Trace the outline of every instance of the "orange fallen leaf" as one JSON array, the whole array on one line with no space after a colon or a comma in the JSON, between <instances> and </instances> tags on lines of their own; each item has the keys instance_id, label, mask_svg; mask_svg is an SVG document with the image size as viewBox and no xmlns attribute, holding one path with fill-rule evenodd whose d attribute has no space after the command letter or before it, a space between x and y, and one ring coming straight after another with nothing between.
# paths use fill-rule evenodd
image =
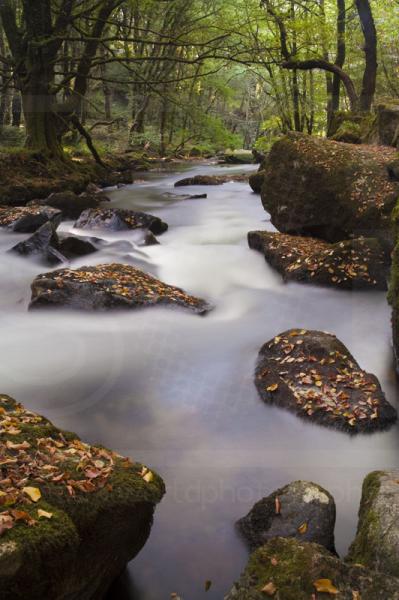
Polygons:
<instances>
[{"instance_id":1,"label":"orange fallen leaf","mask_svg":"<svg viewBox=\"0 0 399 600\"><path fill-rule=\"evenodd\" d=\"M261 591L262 593L267 595L271 597L272 596L276 593L277 589L274 583L272 582L270 582L264 586Z\"/></svg>"},{"instance_id":2,"label":"orange fallen leaf","mask_svg":"<svg viewBox=\"0 0 399 600\"><path fill-rule=\"evenodd\" d=\"M330 593L328 594L334 595L338 595L339 591L333 584L330 579L320 579L316 581L313 584L317 592Z\"/></svg>"},{"instance_id":3,"label":"orange fallen leaf","mask_svg":"<svg viewBox=\"0 0 399 600\"><path fill-rule=\"evenodd\" d=\"M307 532L308 528L308 524L305 522L299 526L298 531L301 534L305 534Z\"/></svg>"},{"instance_id":4,"label":"orange fallen leaf","mask_svg":"<svg viewBox=\"0 0 399 600\"><path fill-rule=\"evenodd\" d=\"M276 496L275 501L275 513L276 515L280 515L281 513L281 502L278 496Z\"/></svg>"},{"instance_id":5,"label":"orange fallen leaf","mask_svg":"<svg viewBox=\"0 0 399 600\"><path fill-rule=\"evenodd\" d=\"M272 392L276 391L278 388L278 384L276 383L274 384L273 384L267 387L267 391Z\"/></svg>"},{"instance_id":6,"label":"orange fallen leaf","mask_svg":"<svg viewBox=\"0 0 399 600\"><path fill-rule=\"evenodd\" d=\"M33 502L37 502L40 500L41 496L41 491L37 488L27 486L29 487L24 487L22 490L26 495L30 497Z\"/></svg>"}]
</instances>

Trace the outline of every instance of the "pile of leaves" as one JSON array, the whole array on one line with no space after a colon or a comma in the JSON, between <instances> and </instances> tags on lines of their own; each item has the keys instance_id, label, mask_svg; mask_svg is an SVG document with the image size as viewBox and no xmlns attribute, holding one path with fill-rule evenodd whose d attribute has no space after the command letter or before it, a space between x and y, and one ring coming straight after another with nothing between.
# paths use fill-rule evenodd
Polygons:
<instances>
[{"instance_id":1,"label":"pile of leaves","mask_svg":"<svg viewBox=\"0 0 399 600\"><path fill-rule=\"evenodd\" d=\"M388 270L386 256L378 240L371 238L361 238L339 242L332 244L319 239L264 231L254 231L248 233L248 241L251 248L261 251L265 256L266 260L282 274L285 280L303 281L345 289L364 289L368 288L386 290Z\"/></svg>"},{"instance_id":2,"label":"pile of leaves","mask_svg":"<svg viewBox=\"0 0 399 600\"><path fill-rule=\"evenodd\" d=\"M112 489L109 480L117 464L129 467L134 466L131 461L104 448L88 445L70 434L66 434L55 428L44 418L26 409L7 396L0 396L0 537L19 523L34 527L39 519L52 519L53 513L35 505L46 498L46 490L59 488L59 492L72 497L78 494L91 494L107 486ZM154 475L145 467L139 473L146 482L150 483Z\"/></svg>"},{"instance_id":3,"label":"pile of leaves","mask_svg":"<svg viewBox=\"0 0 399 600\"><path fill-rule=\"evenodd\" d=\"M256 385L263 400L281 405L308 419L351 432L371 431L384 428L397 419L396 410L387 402L376 377L362 370L346 348L335 336L323 332L302 330L290 330L277 336L262 347L256 371Z\"/></svg>"},{"instance_id":4,"label":"pile of leaves","mask_svg":"<svg viewBox=\"0 0 399 600\"><path fill-rule=\"evenodd\" d=\"M116 307L135 307L162 304L180 305L200 314L207 312L211 307L203 300L187 294L181 289L166 284L146 273L132 266L118 263L111 263L77 269L63 269L48 273L39 275L33 283L32 288L33 293L31 306L58 304L70 305L76 308L91 309L106 309Z\"/></svg>"}]
</instances>

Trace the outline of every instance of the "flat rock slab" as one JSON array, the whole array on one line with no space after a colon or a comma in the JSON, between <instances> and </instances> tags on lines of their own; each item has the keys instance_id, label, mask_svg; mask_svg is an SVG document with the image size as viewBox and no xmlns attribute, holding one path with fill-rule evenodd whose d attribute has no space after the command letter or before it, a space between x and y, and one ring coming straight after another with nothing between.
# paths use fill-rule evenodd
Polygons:
<instances>
[{"instance_id":1,"label":"flat rock slab","mask_svg":"<svg viewBox=\"0 0 399 600\"><path fill-rule=\"evenodd\" d=\"M7 396L0 394L0 452L1 464L0 495L0 587L2 600L42 600L46 598L54 600L91 600L104 597L107 590L113 580L140 550L146 541L151 528L154 508L164 494L163 481L146 467L121 456L101 446L95 446L84 443L75 434L58 429L45 418L28 410Z\"/></svg>"},{"instance_id":2,"label":"flat rock slab","mask_svg":"<svg viewBox=\"0 0 399 600\"><path fill-rule=\"evenodd\" d=\"M192 177L187 178L180 180L175 183L175 187L189 186L202 185L220 185L231 182L248 182L249 174L227 174L225 175L199 175Z\"/></svg>"},{"instance_id":3,"label":"flat rock slab","mask_svg":"<svg viewBox=\"0 0 399 600\"><path fill-rule=\"evenodd\" d=\"M89 209L84 211L76 222L74 226L79 229L96 230L110 230L115 231L137 229L141 228L147 229L156 235L164 232L168 229L168 225L159 218L155 216L145 213L126 209L112 208L98 208L96 209Z\"/></svg>"},{"instance_id":4,"label":"flat rock slab","mask_svg":"<svg viewBox=\"0 0 399 600\"><path fill-rule=\"evenodd\" d=\"M275 538L253 553L242 576L225 598L225 600L264 600L269 597L278 600L318 600L336 598L340 600L399 600L399 580L384 574L371 571L359 565L349 565L340 560L318 544L307 543L292 539Z\"/></svg>"},{"instance_id":5,"label":"flat rock slab","mask_svg":"<svg viewBox=\"0 0 399 600\"><path fill-rule=\"evenodd\" d=\"M289 330L280 334L268 342L261 348L255 373L255 383L261 397L266 403L274 404L287 409L306 420L352 433L367 432L385 429L397 419L396 410L387 402L376 377L363 371L345 346L333 335L319 331Z\"/></svg>"},{"instance_id":6,"label":"flat rock slab","mask_svg":"<svg viewBox=\"0 0 399 600\"><path fill-rule=\"evenodd\" d=\"M387 257L379 241L373 238L362 238L344 241L332 244L319 239L264 231L253 231L248 233L248 242L250 247L263 253L267 261L282 274L284 279L305 282L344 289L373 289L386 290L389 270Z\"/></svg>"},{"instance_id":7,"label":"flat rock slab","mask_svg":"<svg viewBox=\"0 0 399 600\"><path fill-rule=\"evenodd\" d=\"M323 488L315 483L304 481L295 481L275 491L255 504L248 514L237 522L237 526L247 541L252 551L276 537L295 538L302 542L311 542L320 544L335 553L334 532L336 513L334 498Z\"/></svg>"},{"instance_id":8,"label":"flat rock slab","mask_svg":"<svg viewBox=\"0 0 399 600\"><path fill-rule=\"evenodd\" d=\"M6 227L16 232L27 233L33 233L44 224L49 221L56 225L57 225L61 222L62 214L60 210L47 206L32 205L34 206L12 207L0 207L0 227Z\"/></svg>"},{"instance_id":9,"label":"flat rock slab","mask_svg":"<svg viewBox=\"0 0 399 600\"><path fill-rule=\"evenodd\" d=\"M206 301L187 294L181 289L164 283L142 271L129 265L121 264L103 264L95 266L83 267L76 269L63 269L39 275L32 283L32 296L30 308L56 307L66 307L85 310L107 310L121 308L131 309L157 305L167 305L189 309L197 314L204 314L212 308Z\"/></svg>"},{"instance_id":10,"label":"flat rock slab","mask_svg":"<svg viewBox=\"0 0 399 600\"><path fill-rule=\"evenodd\" d=\"M368 567L399 578L399 469L388 471L379 471L371 473L364 479L357 534L350 549L348 558L351 562L363 564Z\"/></svg>"}]
</instances>

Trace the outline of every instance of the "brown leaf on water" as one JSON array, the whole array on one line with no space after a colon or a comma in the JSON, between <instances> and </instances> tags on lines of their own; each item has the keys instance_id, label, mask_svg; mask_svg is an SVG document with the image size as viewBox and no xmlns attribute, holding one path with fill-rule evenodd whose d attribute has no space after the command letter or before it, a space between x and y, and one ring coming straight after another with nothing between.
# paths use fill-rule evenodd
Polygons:
<instances>
[{"instance_id":1,"label":"brown leaf on water","mask_svg":"<svg viewBox=\"0 0 399 600\"><path fill-rule=\"evenodd\" d=\"M209 591L212 585L212 581L211 580L207 580L205 583L205 590L206 592Z\"/></svg>"}]
</instances>

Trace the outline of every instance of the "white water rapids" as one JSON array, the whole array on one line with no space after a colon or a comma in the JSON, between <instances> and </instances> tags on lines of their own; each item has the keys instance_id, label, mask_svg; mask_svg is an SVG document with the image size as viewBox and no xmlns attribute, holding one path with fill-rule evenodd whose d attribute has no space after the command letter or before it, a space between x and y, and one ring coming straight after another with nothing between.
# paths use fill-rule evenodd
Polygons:
<instances>
[{"instance_id":1,"label":"white water rapids","mask_svg":"<svg viewBox=\"0 0 399 600\"><path fill-rule=\"evenodd\" d=\"M6 250L25 236L4 232L0 233L1 389L35 411L44 414L58 426L74 431L86 441L100 443L145 463L160 473L166 482L167 494L157 510L150 540L108 597L120 600L167 600L174 591L185 600L221 599L241 573L249 554L233 525L260 498L294 479L314 480L332 492L337 504L336 549L343 554L354 537L362 479L370 470L399 466L399 439L397 426L384 433L354 437L307 423L288 413L261 403L252 380L257 351L266 340L291 327L326 330L335 334L345 343L363 368L377 374L389 401L395 404L397 390L391 355L390 312L383 292L347 292L282 282L260 254L247 248L246 234L252 229L273 229L257 195L244 183L230 183L220 186L172 189L175 181L183 176L224 173L221 167L198 165L183 173L143 174L143 182L112 192L112 205L146 211L159 216L169 224L169 231L158 238L162 245L143 248L114 244L96 254L74 262L73 266L106 262L130 262L191 293L213 302L215 309L203 318L184 311L159 308L104 314L86 314L63 311L27 311L30 283L36 274L48 270L30 260L6 254ZM174 200L162 196L166 192L208 194L208 199ZM136 233L96 234L109 241L135 239ZM205 580L212 580L211 590L205 594Z\"/></svg>"}]
</instances>

